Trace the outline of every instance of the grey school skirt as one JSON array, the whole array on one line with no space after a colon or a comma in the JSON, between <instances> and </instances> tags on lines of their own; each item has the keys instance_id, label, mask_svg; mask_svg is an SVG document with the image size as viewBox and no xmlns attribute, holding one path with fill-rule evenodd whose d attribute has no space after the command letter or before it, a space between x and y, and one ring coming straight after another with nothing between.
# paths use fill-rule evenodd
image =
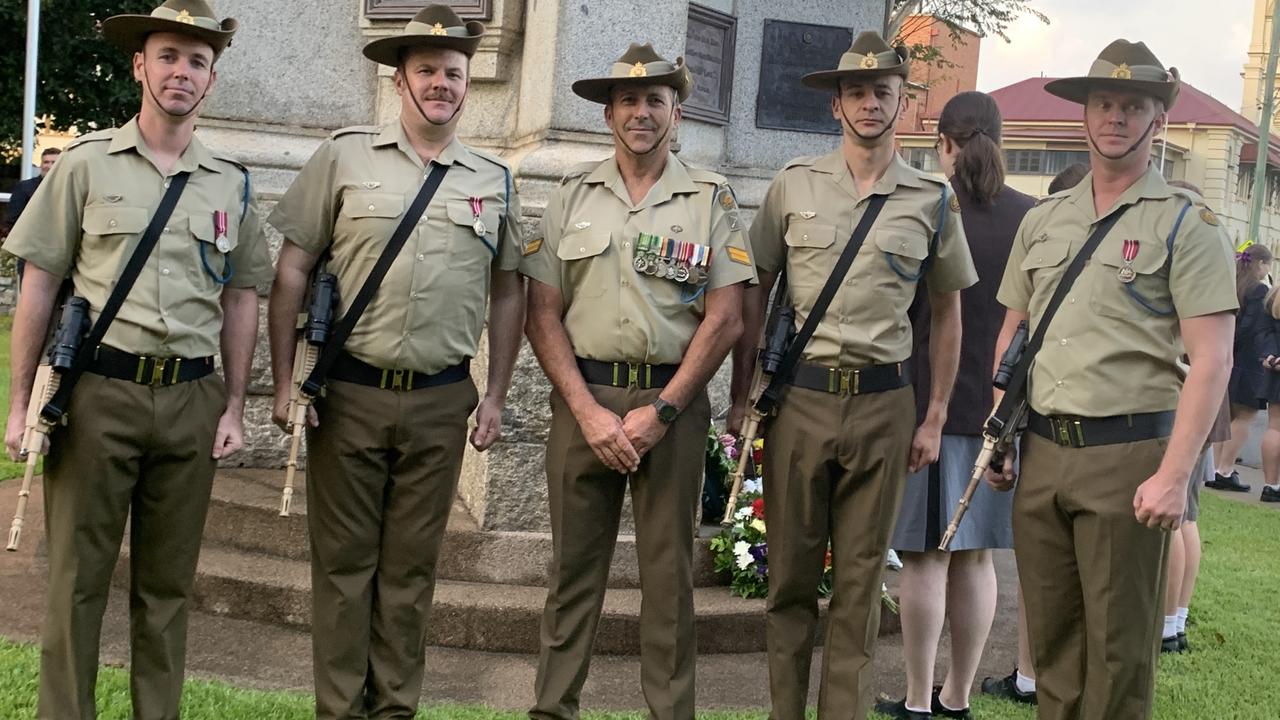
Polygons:
<instances>
[{"instance_id":1,"label":"grey school skirt","mask_svg":"<svg viewBox=\"0 0 1280 720\"><path fill-rule=\"evenodd\" d=\"M982 437L943 434L938 462L908 476L903 500L891 545L897 551L918 552L936 549L954 510L968 483L974 462L982 446ZM951 544L950 550L1001 549L1012 548L1011 518L1013 491L997 492L984 482L978 486L972 503Z\"/></svg>"}]
</instances>

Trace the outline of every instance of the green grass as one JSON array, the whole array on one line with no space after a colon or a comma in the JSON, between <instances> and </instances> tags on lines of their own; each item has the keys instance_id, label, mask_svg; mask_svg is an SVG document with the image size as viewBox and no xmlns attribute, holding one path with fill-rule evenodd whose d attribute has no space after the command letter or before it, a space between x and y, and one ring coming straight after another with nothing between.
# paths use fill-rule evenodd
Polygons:
<instances>
[{"instance_id":1,"label":"green grass","mask_svg":"<svg viewBox=\"0 0 1280 720\"><path fill-rule=\"evenodd\" d=\"M1162 657L1157 682L1156 720L1260 720L1273 717L1280 704L1280 684L1275 681L1276 598L1280 598L1280 573L1276 573L1276 558L1280 557L1280 514L1270 509L1221 499L1209 494L1203 498L1201 522L1205 553L1188 631L1194 651L1186 655ZM298 693L249 691L205 680L189 680L184 695L183 717L192 720L304 720L314 715L310 696ZM39 649L0 640L0 718L32 717L34 710ZM127 673L119 668L105 667L99 677L98 704L101 720L124 720L130 716ZM520 720L525 714L471 706L438 706L421 708L417 718L433 720ZM975 715L985 720L1033 720L1032 709L975 695L972 702ZM762 711L700 712L704 720L764 720L766 713ZM643 720L645 713L586 712L583 717L589 720Z\"/></svg>"}]
</instances>

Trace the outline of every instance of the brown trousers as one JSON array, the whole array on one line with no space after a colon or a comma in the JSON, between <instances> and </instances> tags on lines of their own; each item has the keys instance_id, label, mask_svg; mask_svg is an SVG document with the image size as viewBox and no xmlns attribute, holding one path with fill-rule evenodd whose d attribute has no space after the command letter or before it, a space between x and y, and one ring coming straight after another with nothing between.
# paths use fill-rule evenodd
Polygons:
<instances>
[{"instance_id":1,"label":"brown trousers","mask_svg":"<svg viewBox=\"0 0 1280 720\"><path fill-rule=\"evenodd\" d=\"M830 540L834 575L833 592L829 606L818 708L819 718L866 718L871 698L872 659L879 628L884 559L903 495L915 418L914 391L909 387L878 393L845 397L791 386L782 396L779 412L765 431L764 510L768 533L769 590L766 621L772 720L804 719L818 616L817 590Z\"/></svg>"},{"instance_id":2,"label":"brown trousers","mask_svg":"<svg viewBox=\"0 0 1280 720\"><path fill-rule=\"evenodd\" d=\"M453 384L410 391L385 390L332 380L317 405L320 426L308 430L307 500L312 562L312 628L316 715L320 720L356 718L413 718L423 683L427 620L434 592L436 564L461 469L469 417L477 404L477 389L469 378Z\"/></svg>"},{"instance_id":3,"label":"brown trousers","mask_svg":"<svg viewBox=\"0 0 1280 720\"><path fill-rule=\"evenodd\" d=\"M1020 479L1014 499L1013 532L1023 602L1027 613L1030 646L1036 673L1040 720L1140 720L1151 717L1157 655L1160 638L1169 533L1140 525L1134 517L1133 500L1136 488L1157 470L1167 446L1165 439L1083 448L1065 448L1029 432L1023 437Z\"/></svg>"},{"instance_id":4,"label":"brown trousers","mask_svg":"<svg viewBox=\"0 0 1280 720\"><path fill-rule=\"evenodd\" d=\"M178 718L184 674L187 627L194 577L215 467L211 456L217 422L226 405L225 385L217 375L172 386L154 388L86 373L75 389L69 404L69 426L55 430L45 463L44 490L49 561L48 607L43 634L37 717L53 720L90 720L96 716L94 700L102 620L125 526L130 521L130 593L131 689L135 720L173 720Z\"/></svg>"},{"instance_id":5,"label":"brown trousers","mask_svg":"<svg viewBox=\"0 0 1280 720\"><path fill-rule=\"evenodd\" d=\"M659 720L693 720L695 703L695 638L692 571L693 525L704 473L706 436L710 421L710 403L702 392L668 429L661 441L642 458L639 470L628 478L609 469L596 458L564 401L554 392L551 398L552 419L546 454L550 513L553 538L553 562L541 630L541 647L535 687L536 703L528 715L535 720L572 720L578 717L581 690L588 674L592 646L601 612L625 491L630 482L642 595L640 622L641 687L652 718ZM642 390L590 385L595 400L621 417L632 409L649 404L661 394L659 389Z\"/></svg>"}]
</instances>

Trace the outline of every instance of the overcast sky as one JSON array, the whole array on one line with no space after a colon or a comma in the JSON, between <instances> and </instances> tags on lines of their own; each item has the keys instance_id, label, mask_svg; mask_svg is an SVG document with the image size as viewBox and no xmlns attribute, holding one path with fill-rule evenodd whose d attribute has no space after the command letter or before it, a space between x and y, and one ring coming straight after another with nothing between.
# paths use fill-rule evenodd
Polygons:
<instances>
[{"instance_id":1,"label":"overcast sky","mask_svg":"<svg viewBox=\"0 0 1280 720\"><path fill-rule=\"evenodd\" d=\"M1114 38L1145 42L1166 67L1176 66L1185 81L1210 94L1234 110L1239 110L1242 91L1241 75L1251 37L1254 0L1033 0L1031 4L1050 18L1049 26L1029 17L1019 21L1009 30L1010 44L995 36L982 40L977 89L991 91L1029 77L1083 75L1102 48Z\"/></svg>"}]
</instances>

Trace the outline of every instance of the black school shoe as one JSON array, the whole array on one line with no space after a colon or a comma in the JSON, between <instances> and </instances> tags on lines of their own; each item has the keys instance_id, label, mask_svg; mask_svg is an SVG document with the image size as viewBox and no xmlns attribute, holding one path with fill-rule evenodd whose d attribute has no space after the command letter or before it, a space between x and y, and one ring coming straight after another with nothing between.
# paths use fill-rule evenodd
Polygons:
<instances>
[{"instance_id":1,"label":"black school shoe","mask_svg":"<svg viewBox=\"0 0 1280 720\"><path fill-rule=\"evenodd\" d=\"M957 710L948 708L941 703L940 698L941 686L936 686L933 691L931 702L931 708L932 712L935 717L949 718L958 718L962 720L973 720L973 716L969 707Z\"/></svg>"},{"instance_id":2,"label":"black school shoe","mask_svg":"<svg viewBox=\"0 0 1280 720\"><path fill-rule=\"evenodd\" d=\"M1169 637L1162 638L1160 651L1162 654L1169 653L1179 653L1183 652L1182 645L1177 634Z\"/></svg>"},{"instance_id":3,"label":"black school shoe","mask_svg":"<svg viewBox=\"0 0 1280 720\"><path fill-rule=\"evenodd\" d=\"M875 704L874 709L877 712L899 720L928 720L933 717L932 713L915 711L905 708L905 698L899 700L894 700L882 694Z\"/></svg>"},{"instance_id":4,"label":"black school shoe","mask_svg":"<svg viewBox=\"0 0 1280 720\"><path fill-rule=\"evenodd\" d=\"M1214 479L1206 482L1205 486L1210 488L1236 492L1249 492L1251 488L1250 484L1245 484L1240 481L1238 472L1234 471L1229 475L1225 476L1215 472Z\"/></svg>"},{"instance_id":5,"label":"black school shoe","mask_svg":"<svg viewBox=\"0 0 1280 720\"><path fill-rule=\"evenodd\" d=\"M1036 692L1024 692L1018 689L1016 682L1017 669L1004 678L984 678L981 687L981 691L986 694L1025 704L1034 705L1038 704Z\"/></svg>"},{"instance_id":6,"label":"black school shoe","mask_svg":"<svg viewBox=\"0 0 1280 720\"><path fill-rule=\"evenodd\" d=\"M1269 487L1264 486L1261 492L1261 496L1260 498L1262 502L1275 502L1280 503L1280 492Z\"/></svg>"},{"instance_id":7,"label":"black school shoe","mask_svg":"<svg viewBox=\"0 0 1280 720\"><path fill-rule=\"evenodd\" d=\"M1177 638L1179 646L1179 652L1185 652L1189 651L1189 644L1187 634L1184 632L1177 633Z\"/></svg>"}]
</instances>

